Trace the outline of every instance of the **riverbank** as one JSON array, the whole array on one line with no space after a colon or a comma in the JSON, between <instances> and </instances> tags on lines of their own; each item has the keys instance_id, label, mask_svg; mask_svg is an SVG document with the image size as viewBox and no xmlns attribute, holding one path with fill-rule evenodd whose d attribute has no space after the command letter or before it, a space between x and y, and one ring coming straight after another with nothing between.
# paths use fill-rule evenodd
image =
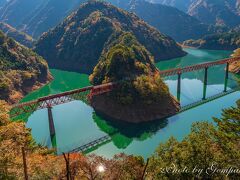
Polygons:
<instances>
[{"instance_id":1,"label":"riverbank","mask_svg":"<svg viewBox=\"0 0 240 180\"><path fill-rule=\"evenodd\" d=\"M70 151L82 145L107 135L111 135L111 141L99 147L90 151L108 157L112 156L116 153L123 152L130 154L142 155L147 158L154 150L158 146L159 142L164 142L171 136L182 138L188 134L192 123L198 121L207 120L212 123L212 116L218 117L221 113L222 103L225 107L229 107L235 104L235 100L240 95L234 93L224 98L199 107L190 111L187 111L171 118L147 124L142 124L137 126L124 123L115 123L108 121L98 116L91 107L80 101L73 101L73 102L53 107L53 114L56 131L57 149L59 153ZM28 101L40 97L82 87L89 85L88 75L56 70L50 70L55 79L46 86L26 96L22 101ZM192 65L229 57L232 52L226 51L212 51L193 49L185 49L189 54L184 57L162 62L155 65L161 70ZM181 104L185 105L202 99L203 88L203 84L202 80L204 75L202 71L189 73L184 74L182 78L181 99ZM42 109L31 114L27 121L27 127L31 128L33 137L37 143L52 147L49 135L47 115L47 110ZM209 75L207 91L207 97L217 94L223 91L224 87L224 67L219 66L214 68L209 68ZM176 76L165 78L165 81L168 85L172 94L176 96L177 78ZM235 86L234 82L229 80L228 89ZM197 117L194 115L199 113L203 115ZM235 78L230 73L230 79ZM195 89L194 93L191 89Z\"/></svg>"}]
</instances>

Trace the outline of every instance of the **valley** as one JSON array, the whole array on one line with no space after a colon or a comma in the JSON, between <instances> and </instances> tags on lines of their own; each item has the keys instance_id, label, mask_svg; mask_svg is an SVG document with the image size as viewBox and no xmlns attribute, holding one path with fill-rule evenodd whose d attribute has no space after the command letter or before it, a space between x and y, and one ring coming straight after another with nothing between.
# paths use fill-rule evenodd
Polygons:
<instances>
[{"instance_id":1,"label":"valley","mask_svg":"<svg viewBox=\"0 0 240 180\"><path fill-rule=\"evenodd\" d=\"M181 139L189 133L191 124L195 121L209 120L211 123L211 116L219 117L223 101L225 107L234 105L234 99L239 96L239 91L206 104L172 117L160 122L154 122L142 125L140 124L136 130L137 125L125 123L116 123L110 122L97 115L92 108L81 101L74 101L70 103L57 106L53 108L53 113L56 125L56 135L57 142L56 146L59 153L63 151L69 151L95 139L109 134L111 137L111 142L89 152L107 157L111 157L116 153L124 152L128 154L142 155L146 158L152 153L160 141L165 142L171 136ZM22 102L33 100L40 97L58 93L82 87L89 86L88 75L56 70L50 70L54 77L54 79L51 83L40 89L26 96ZM162 70L187 66L223 58L229 57L232 51L213 51L190 49L183 49L189 53L184 57L158 63L155 65ZM202 99L203 71L184 74L183 78L181 104L186 105ZM27 127L31 128L33 136L38 143L52 147L49 135L48 128L47 112L43 109L35 112L24 119L27 123ZM224 88L224 78L223 74L224 68L220 66L216 68L211 69L208 81L207 94L208 97L222 92ZM176 85L177 77L172 77L164 80L170 89L171 93L176 96ZM228 89L236 87L235 76L231 75L231 79L228 84ZM198 118L194 115L205 111L205 115ZM194 87L198 90L194 93L190 90ZM178 126L182 131L173 131ZM110 135L117 130L117 134ZM66 125L66 118L68 122ZM207 110L211 107L210 111Z\"/></svg>"},{"instance_id":2,"label":"valley","mask_svg":"<svg viewBox=\"0 0 240 180\"><path fill-rule=\"evenodd\" d=\"M240 149L240 134L239 130L240 108L240 0L0 0L0 179L64 179L69 180L78 179L105 180L196 179L239 179ZM220 169L210 174L206 172L213 165ZM183 168L185 172L175 172L174 168ZM195 172L197 166L201 171Z\"/></svg>"}]
</instances>

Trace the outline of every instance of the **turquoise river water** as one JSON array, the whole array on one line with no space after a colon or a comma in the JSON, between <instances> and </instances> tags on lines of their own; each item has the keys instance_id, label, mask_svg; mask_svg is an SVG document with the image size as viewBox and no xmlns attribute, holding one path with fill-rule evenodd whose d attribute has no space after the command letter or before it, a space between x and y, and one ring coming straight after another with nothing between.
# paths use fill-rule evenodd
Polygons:
<instances>
[{"instance_id":1,"label":"turquoise river water","mask_svg":"<svg viewBox=\"0 0 240 180\"><path fill-rule=\"evenodd\" d=\"M221 109L236 105L235 101L240 98L240 92L236 92L174 116L164 120L155 121L151 123L134 125L126 123L118 123L105 120L96 114L92 108L81 101L73 101L69 103L60 105L53 107L53 113L56 132L56 146L58 153L66 152L106 135L111 135L111 140L96 148L89 151L89 153L95 153L107 157L111 157L116 154L123 152L127 154L141 155L147 157L152 154L159 144L165 142L172 136L180 140L184 138L190 131L192 123L199 121L206 121L213 122L212 117L220 117L221 113ZM51 72L54 77L53 81L40 89L29 94L21 101L24 102L35 99L39 97L87 86L89 86L88 75L52 69ZM214 51L190 49L184 49L189 53L185 57L157 63L157 67L161 70L192 65L229 57L232 52L226 51ZM204 71L197 71L195 72L187 73L182 76L181 101L182 106L201 100L203 95L203 81ZM27 127L32 129L32 135L37 143L51 147L52 144L50 139L47 110L43 109L34 112L26 119ZM224 66L219 66L209 68L207 92L207 97L223 92L224 88L224 77L225 75ZM176 76L165 78L165 81L168 85L172 94L176 96L177 78ZM230 74L230 78L228 84L228 89L235 87L237 76Z\"/></svg>"}]
</instances>

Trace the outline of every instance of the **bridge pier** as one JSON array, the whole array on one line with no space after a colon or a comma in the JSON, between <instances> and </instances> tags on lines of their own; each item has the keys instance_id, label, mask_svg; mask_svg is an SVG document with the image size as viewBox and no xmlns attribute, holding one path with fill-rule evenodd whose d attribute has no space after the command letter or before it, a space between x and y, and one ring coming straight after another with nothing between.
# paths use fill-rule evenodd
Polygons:
<instances>
[{"instance_id":1,"label":"bridge pier","mask_svg":"<svg viewBox=\"0 0 240 180\"><path fill-rule=\"evenodd\" d=\"M178 101L180 101L181 95L181 75L183 74L179 73L178 72L178 76L177 89L177 97Z\"/></svg>"},{"instance_id":2,"label":"bridge pier","mask_svg":"<svg viewBox=\"0 0 240 180\"><path fill-rule=\"evenodd\" d=\"M49 128L51 140L53 140L56 134L55 129L53 118L52 109L52 107L50 106L47 107L48 111L48 114Z\"/></svg>"},{"instance_id":3,"label":"bridge pier","mask_svg":"<svg viewBox=\"0 0 240 180\"><path fill-rule=\"evenodd\" d=\"M228 91L227 90L228 81L229 77L229 63L227 63L226 66L225 78L224 87L224 92Z\"/></svg>"},{"instance_id":4,"label":"bridge pier","mask_svg":"<svg viewBox=\"0 0 240 180\"><path fill-rule=\"evenodd\" d=\"M204 77L203 90L203 98L201 99L205 100L206 98L207 85L208 81L207 83L208 79L208 67L206 67L204 73Z\"/></svg>"},{"instance_id":5,"label":"bridge pier","mask_svg":"<svg viewBox=\"0 0 240 180\"><path fill-rule=\"evenodd\" d=\"M13 118L17 117L19 115L26 113L30 113L36 110L43 109L47 108L49 101L52 106L53 106L65 103L71 101L68 99L73 99L71 98L62 98L64 97L73 96L76 94L85 93L89 91L96 90L98 91L93 94L91 94L92 96L97 95L99 95L99 93L104 93L109 91L112 89L117 88L114 86L118 86L118 82L114 82L106 84L102 85L96 86L91 86L62 93L39 98L36 100L25 103L16 104L12 106L12 108L13 112L10 113L10 117ZM240 62L240 58L236 58L230 58L222 60L211 62L189 66L182 68L176 68L167 70L159 71L159 75L162 77L172 76L178 74L177 97L179 101L180 99L181 87L181 74L185 73L190 72L201 70L205 68L204 92L203 99L206 98L207 78L207 67L214 67L212 66L227 64L225 79L224 91L228 90L227 89L228 80L229 72L229 63L238 62Z\"/></svg>"}]
</instances>

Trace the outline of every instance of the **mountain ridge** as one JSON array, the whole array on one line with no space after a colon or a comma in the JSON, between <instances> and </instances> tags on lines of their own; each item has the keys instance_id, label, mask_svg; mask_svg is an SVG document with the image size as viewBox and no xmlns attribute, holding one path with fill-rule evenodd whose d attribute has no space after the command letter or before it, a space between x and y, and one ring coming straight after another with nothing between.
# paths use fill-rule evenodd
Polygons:
<instances>
[{"instance_id":1,"label":"mountain ridge","mask_svg":"<svg viewBox=\"0 0 240 180\"><path fill-rule=\"evenodd\" d=\"M20 31L24 32L30 35L36 39L43 33L58 25L64 18L76 9L83 3L87 0L60 0L62 1L54 0L49 0L45 2L44 0L35 1L29 0L13 0L7 4L3 9L0 9L0 20L11 25ZM219 28L213 28L208 25L201 22L195 18L173 7L157 4L153 4L143 0L106 0L104 1L109 2L116 6L126 10L134 13L148 23L156 28L161 32L181 42L188 39L196 39L201 37L206 34L210 34L214 33L218 31L223 31ZM27 9L21 12L20 9Z\"/></svg>"},{"instance_id":2,"label":"mountain ridge","mask_svg":"<svg viewBox=\"0 0 240 180\"><path fill-rule=\"evenodd\" d=\"M17 30L11 26L5 23L1 22L0 23L0 30L4 32L7 36L12 38L23 45L27 47L32 48L33 46L34 40L28 35L24 33Z\"/></svg>"},{"instance_id":3,"label":"mountain ridge","mask_svg":"<svg viewBox=\"0 0 240 180\"><path fill-rule=\"evenodd\" d=\"M238 26L240 23L240 1L238 0L187 0L183 2L182 0L148 0L155 3L158 3L175 7L198 19L200 21L207 24L222 25L228 26L232 28Z\"/></svg>"},{"instance_id":4,"label":"mountain ridge","mask_svg":"<svg viewBox=\"0 0 240 180\"><path fill-rule=\"evenodd\" d=\"M176 43L172 38L162 34L152 27L148 25L142 20L135 15L126 11L120 9L108 3L100 1L90 1L80 6L80 8L67 17L64 21L55 28L44 34L37 43L35 50L41 55L47 59L51 67L60 68L64 68L64 70L70 70L87 73L91 73L98 60L101 55L102 51L107 44L109 39L120 32L127 32L129 31L133 33L141 44L145 46L152 54L155 58L156 61L164 60L182 56L186 54Z\"/></svg>"},{"instance_id":5,"label":"mountain ridge","mask_svg":"<svg viewBox=\"0 0 240 180\"><path fill-rule=\"evenodd\" d=\"M223 33L219 33L205 36L203 38L196 40L188 40L183 42L183 46L188 46L197 48L201 49L220 50L234 50L240 47L240 30L231 30L231 31Z\"/></svg>"}]
</instances>

